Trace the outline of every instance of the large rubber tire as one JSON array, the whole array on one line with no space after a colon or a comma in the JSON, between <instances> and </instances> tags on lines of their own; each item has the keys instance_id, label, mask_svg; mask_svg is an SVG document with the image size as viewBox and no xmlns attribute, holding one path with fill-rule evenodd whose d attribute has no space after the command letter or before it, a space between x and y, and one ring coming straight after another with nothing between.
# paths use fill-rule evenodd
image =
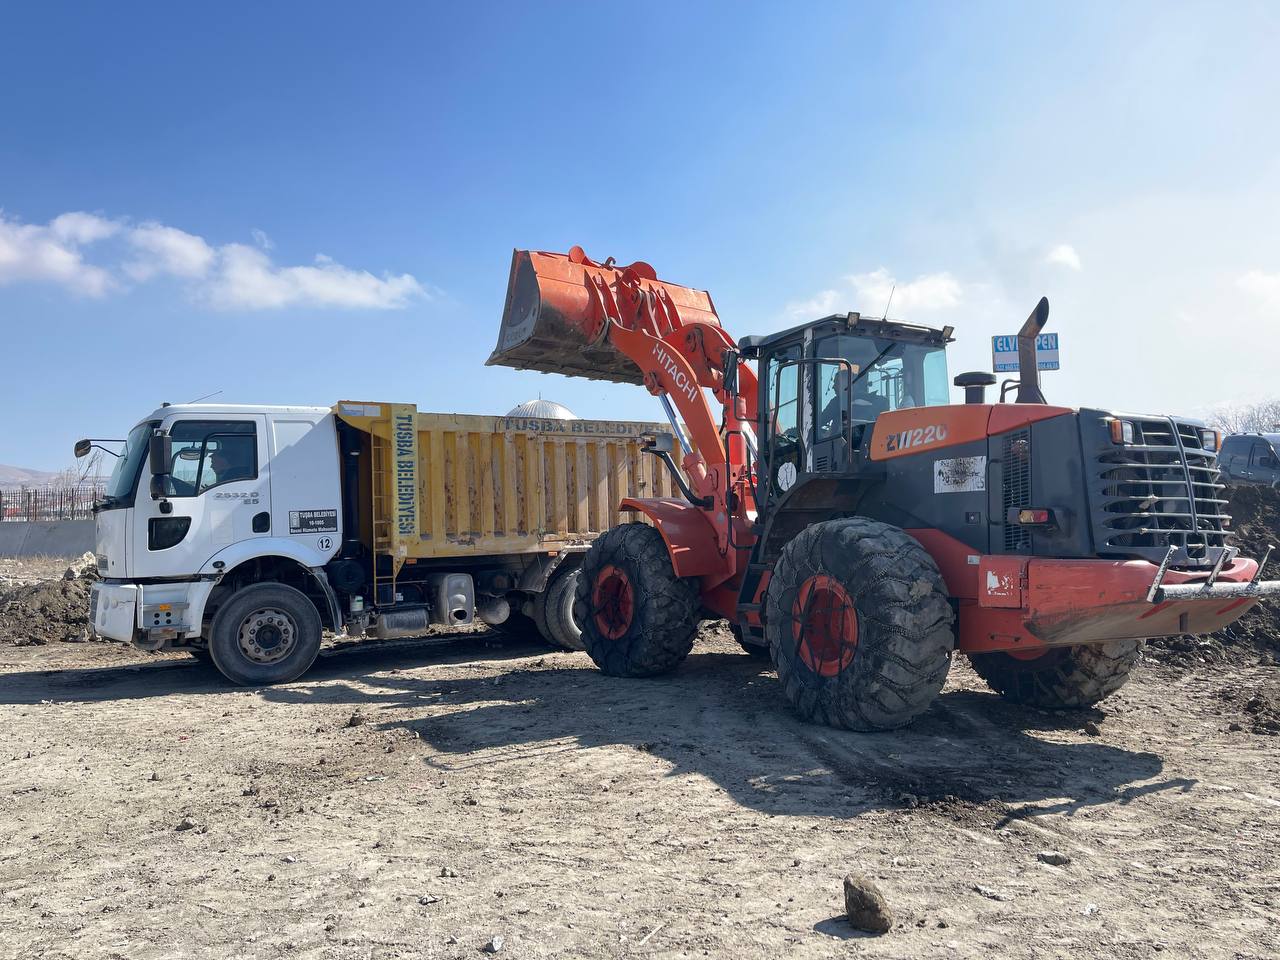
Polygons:
<instances>
[{"instance_id":1,"label":"large rubber tire","mask_svg":"<svg viewBox=\"0 0 1280 960\"><path fill-rule=\"evenodd\" d=\"M639 523L626 523L613 528L595 541L584 559L576 590L574 611L585 650L606 675L625 677L648 677L672 671L690 652L699 621L699 594L695 579L676 576L662 535L653 527Z\"/></svg>"},{"instance_id":2,"label":"large rubber tire","mask_svg":"<svg viewBox=\"0 0 1280 960\"><path fill-rule=\"evenodd\" d=\"M1081 645L1054 649L1033 660L1020 659L1001 652L969 655L974 669L993 690L1010 702L1054 710L1078 709L1092 706L1113 694L1127 681L1130 670L1140 657L1144 640L1119 640L1101 644Z\"/></svg>"},{"instance_id":3,"label":"large rubber tire","mask_svg":"<svg viewBox=\"0 0 1280 960\"><path fill-rule=\"evenodd\" d=\"M229 680L242 685L263 685L287 682L298 678L311 667L319 653L322 629L320 617L311 601L299 590L283 584L259 583L242 588L220 607L213 621L210 639L210 652L215 665Z\"/></svg>"},{"instance_id":4,"label":"large rubber tire","mask_svg":"<svg viewBox=\"0 0 1280 960\"><path fill-rule=\"evenodd\" d=\"M942 576L932 558L919 543L897 527L860 517L818 522L803 531L784 547L769 583L766 602L766 635L785 695L802 719L845 729L864 731L888 730L905 725L925 711L940 692L947 675L954 646L953 612Z\"/></svg>"},{"instance_id":5,"label":"large rubber tire","mask_svg":"<svg viewBox=\"0 0 1280 960\"><path fill-rule=\"evenodd\" d=\"M581 568L574 568L558 570L546 589L534 598L534 618L539 630L547 641L564 650L579 651L584 649L581 632L574 615L577 585Z\"/></svg>"}]
</instances>

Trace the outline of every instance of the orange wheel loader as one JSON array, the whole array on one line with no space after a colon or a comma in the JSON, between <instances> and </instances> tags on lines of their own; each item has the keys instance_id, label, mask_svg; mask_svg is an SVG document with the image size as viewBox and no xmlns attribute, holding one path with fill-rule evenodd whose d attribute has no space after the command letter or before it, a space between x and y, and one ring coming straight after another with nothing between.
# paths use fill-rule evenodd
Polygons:
<instances>
[{"instance_id":1,"label":"orange wheel loader","mask_svg":"<svg viewBox=\"0 0 1280 960\"><path fill-rule=\"evenodd\" d=\"M1048 316L1043 299L1019 332L1020 378L1004 384L998 404L985 402L992 374L961 374L966 403L951 405L945 350L953 331L849 314L826 317L779 333L735 339L724 330L708 293L663 281L647 263L594 262L577 246L567 254L515 251L498 344L488 363L642 385L663 403L672 432L650 439L646 450L667 463L682 497L623 500L622 507L648 520L614 527L594 542L583 562L574 607L588 654L609 675L643 678L672 670L688 655L700 619L725 617L748 652L772 659L787 699L804 719L854 730L891 730L922 714L941 689L955 651L963 652L990 687L1011 701L1052 709L1087 707L1123 685L1146 637L1218 631L1280 588L1234 548L1216 463L1219 435L1194 419L1050 406L1041 394L1033 343Z\"/></svg>"}]
</instances>

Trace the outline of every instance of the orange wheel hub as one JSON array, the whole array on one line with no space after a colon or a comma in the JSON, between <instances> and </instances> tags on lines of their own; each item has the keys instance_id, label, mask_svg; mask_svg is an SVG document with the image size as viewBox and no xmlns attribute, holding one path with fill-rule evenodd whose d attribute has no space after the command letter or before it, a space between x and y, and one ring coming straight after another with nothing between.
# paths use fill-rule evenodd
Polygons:
<instances>
[{"instance_id":1,"label":"orange wheel hub","mask_svg":"<svg viewBox=\"0 0 1280 960\"><path fill-rule=\"evenodd\" d=\"M842 583L827 574L818 574L804 581L797 593L792 612L792 632L798 656L807 667L820 676L832 678L848 667L855 655L858 642L858 621L852 600Z\"/></svg>"}]
</instances>

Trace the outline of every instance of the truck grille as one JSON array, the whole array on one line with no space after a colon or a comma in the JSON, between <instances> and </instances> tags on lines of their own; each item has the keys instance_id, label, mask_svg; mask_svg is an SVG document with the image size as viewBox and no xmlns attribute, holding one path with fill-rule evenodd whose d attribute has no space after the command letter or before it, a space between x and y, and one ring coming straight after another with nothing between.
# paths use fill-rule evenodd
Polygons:
<instances>
[{"instance_id":1,"label":"truck grille","mask_svg":"<svg viewBox=\"0 0 1280 960\"><path fill-rule=\"evenodd\" d=\"M1031 534L1029 528L1007 521L1011 511L1031 506L1031 476L1030 431L1023 428L1005 435L1002 444L1002 459L1004 475L1003 495L1004 545L1006 552L1026 552L1031 547Z\"/></svg>"},{"instance_id":2,"label":"truck grille","mask_svg":"<svg viewBox=\"0 0 1280 960\"><path fill-rule=\"evenodd\" d=\"M1103 444L1098 456L1098 482L1095 520L1099 553L1162 559L1170 546L1176 547L1174 563L1193 564L1212 563L1227 542L1230 521L1214 453L1203 449L1198 424L1167 418L1123 417L1134 425L1135 442L1126 446Z\"/></svg>"}]
</instances>

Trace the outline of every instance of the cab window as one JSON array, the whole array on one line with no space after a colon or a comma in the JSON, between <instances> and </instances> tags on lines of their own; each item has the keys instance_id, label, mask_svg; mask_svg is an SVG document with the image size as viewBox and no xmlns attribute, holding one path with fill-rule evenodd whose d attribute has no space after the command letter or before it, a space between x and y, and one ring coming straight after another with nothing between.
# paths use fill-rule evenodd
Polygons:
<instances>
[{"instance_id":1,"label":"cab window","mask_svg":"<svg viewBox=\"0 0 1280 960\"><path fill-rule=\"evenodd\" d=\"M173 455L171 469L169 497L196 496L214 487L231 482L257 478L257 445L255 424L250 421L189 420L176 422L170 429Z\"/></svg>"},{"instance_id":2,"label":"cab window","mask_svg":"<svg viewBox=\"0 0 1280 960\"><path fill-rule=\"evenodd\" d=\"M775 434L795 439L798 435L798 423L800 368L794 361L799 358L800 351L797 345L777 352L769 358L765 386L769 411L768 426Z\"/></svg>"},{"instance_id":3,"label":"cab window","mask_svg":"<svg viewBox=\"0 0 1280 960\"><path fill-rule=\"evenodd\" d=\"M1261 441L1257 441L1253 444L1252 461L1252 465L1261 468L1273 469L1277 467L1277 460L1274 452L1268 443Z\"/></svg>"},{"instance_id":4,"label":"cab window","mask_svg":"<svg viewBox=\"0 0 1280 960\"><path fill-rule=\"evenodd\" d=\"M1220 455L1221 459L1239 455L1244 451L1244 443L1237 438L1230 438L1224 442Z\"/></svg>"}]
</instances>

